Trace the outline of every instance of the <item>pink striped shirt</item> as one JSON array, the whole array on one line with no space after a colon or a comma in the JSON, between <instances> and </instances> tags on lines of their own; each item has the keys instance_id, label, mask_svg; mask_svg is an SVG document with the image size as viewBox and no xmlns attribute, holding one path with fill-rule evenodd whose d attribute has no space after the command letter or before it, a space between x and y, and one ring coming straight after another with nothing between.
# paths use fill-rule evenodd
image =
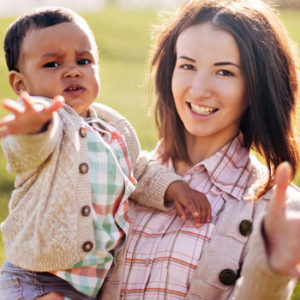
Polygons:
<instances>
[{"instance_id":1,"label":"pink striped shirt","mask_svg":"<svg viewBox=\"0 0 300 300\"><path fill-rule=\"evenodd\" d=\"M230 194L238 201L242 200L247 181L249 177L249 172L247 168L249 160L249 152L241 146L242 137L238 136L209 158L193 167L184 175L184 179L195 189L206 194L212 209L212 221L208 224L203 224L200 229L195 227L191 218L184 223L174 211L165 212L137 205L136 221L128 241L128 249L122 283L121 298L126 299L185 299L195 270L201 257L202 250L204 243L209 243L213 236L213 232L225 201L222 197L224 193Z\"/></svg>"}]
</instances>

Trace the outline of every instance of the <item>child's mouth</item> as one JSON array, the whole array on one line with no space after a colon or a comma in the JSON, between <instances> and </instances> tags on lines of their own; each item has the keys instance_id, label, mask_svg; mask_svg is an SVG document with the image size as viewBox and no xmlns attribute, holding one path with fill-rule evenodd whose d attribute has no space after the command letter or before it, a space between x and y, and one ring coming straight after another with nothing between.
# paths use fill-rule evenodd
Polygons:
<instances>
[{"instance_id":1,"label":"child's mouth","mask_svg":"<svg viewBox=\"0 0 300 300\"><path fill-rule=\"evenodd\" d=\"M75 85L72 85L68 87L64 90L64 92L69 93L80 93L84 91L85 89L81 86L77 84L73 84Z\"/></svg>"}]
</instances>

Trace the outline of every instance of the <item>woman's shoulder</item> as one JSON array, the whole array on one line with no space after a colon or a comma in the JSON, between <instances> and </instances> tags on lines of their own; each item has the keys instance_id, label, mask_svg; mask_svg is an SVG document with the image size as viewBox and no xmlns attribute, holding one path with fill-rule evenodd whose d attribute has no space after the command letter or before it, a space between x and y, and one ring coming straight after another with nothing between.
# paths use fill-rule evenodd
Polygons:
<instances>
[{"instance_id":1,"label":"woman's shoulder","mask_svg":"<svg viewBox=\"0 0 300 300\"><path fill-rule=\"evenodd\" d=\"M251 195L254 195L257 190L258 189L263 185L268 177L269 176L267 167L261 162L260 162L258 158L252 154L250 156L251 172L249 176L249 178L247 186L247 196L251 198ZM287 200L288 202L292 202L297 201L299 206L300 204L300 188L294 184L292 182L291 184L287 190ZM263 199L261 200L269 200L271 196L272 192L272 189L271 189L265 193L261 198Z\"/></svg>"}]
</instances>

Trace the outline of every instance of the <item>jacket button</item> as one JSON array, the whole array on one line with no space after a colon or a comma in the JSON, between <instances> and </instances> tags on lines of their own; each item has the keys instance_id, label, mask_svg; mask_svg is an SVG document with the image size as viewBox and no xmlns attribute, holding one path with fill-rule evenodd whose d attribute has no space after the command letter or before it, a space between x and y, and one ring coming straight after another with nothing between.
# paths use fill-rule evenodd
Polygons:
<instances>
[{"instance_id":1,"label":"jacket button","mask_svg":"<svg viewBox=\"0 0 300 300\"><path fill-rule=\"evenodd\" d=\"M93 247L93 243L89 241L88 241L84 243L82 247L82 249L86 252L90 252L91 251Z\"/></svg>"},{"instance_id":2,"label":"jacket button","mask_svg":"<svg viewBox=\"0 0 300 300\"><path fill-rule=\"evenodd\" d=\"M252 222L249 220L243 220L240 224L239 228L240 232L243 236L247 236L251 234L253 227Z\"/></svg>"},{"instance_id":3,"label":"jacket button","mask_svg":"<svg viewBox=\"0 0 300 300\"><path fill-rule=\"evenodd\" d=\"M81 163L79 166L79 170L81 174L86 174L88 172L89 168L88 164L86 163Z\"/></svg>"},{"instance_id":4,"label":"jacket button","mask_svg":"<svg viewBox=\"0 0 300 300\"><path fill-rule=\"evenodd\" d=\"M79 135L84 138L85 137L87 136L87 132L86 128L82 127L79 129Z\"/></svg>"},{"instance_id":5,"label":"jacket button","mask_svg":"<svg viewBox=\"0 0 300 300\"><path fill-rule=\"evenodd\" d=\"M90 210L91 212L90 206L86 205L87 206L83 206L81 210L82 215L85 216L89 216L90 214Z\"/></svg>"},{"instance_id":6,"label":"jacket button","mask_svg":"<svg viewBox=\"0 0 300 300\"><path fill-rule=\"evenodd\" d=\"M223 284L227 286L232 285L234 284L237 278L237 276L235 272L233 270L229 269L225 269L220 272L219 279Z\"/></svg>"}]
</instances>

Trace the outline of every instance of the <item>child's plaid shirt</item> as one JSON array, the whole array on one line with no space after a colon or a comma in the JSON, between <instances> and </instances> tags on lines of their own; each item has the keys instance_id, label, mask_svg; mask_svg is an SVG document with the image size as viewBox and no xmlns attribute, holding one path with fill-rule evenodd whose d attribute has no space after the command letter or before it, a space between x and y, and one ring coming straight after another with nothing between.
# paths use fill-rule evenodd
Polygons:
<instances>
[{"instance_id":1,"label":"child's plaid shirt","mask_svg":"<svg viewBox=\"0 0 300 300\"><path fill-rule=\"evenodd\" d=\"M92 197L92 207L91 212L93 216L93 220L96 244L93 250L82 260L77 263L69 270L55 271L51 273L67 281L77 290L91 297L96 297L97 294L114 261L114 252L120 248L124 241L129 228L128 209L128 197L133 192L136 182L132 174L132 170L126 146L122 137L112 126L97 118L96 114L92 111L93 116L85 120L88 146L89 164L89 168Z\"/></svg>"}]
</instances>

